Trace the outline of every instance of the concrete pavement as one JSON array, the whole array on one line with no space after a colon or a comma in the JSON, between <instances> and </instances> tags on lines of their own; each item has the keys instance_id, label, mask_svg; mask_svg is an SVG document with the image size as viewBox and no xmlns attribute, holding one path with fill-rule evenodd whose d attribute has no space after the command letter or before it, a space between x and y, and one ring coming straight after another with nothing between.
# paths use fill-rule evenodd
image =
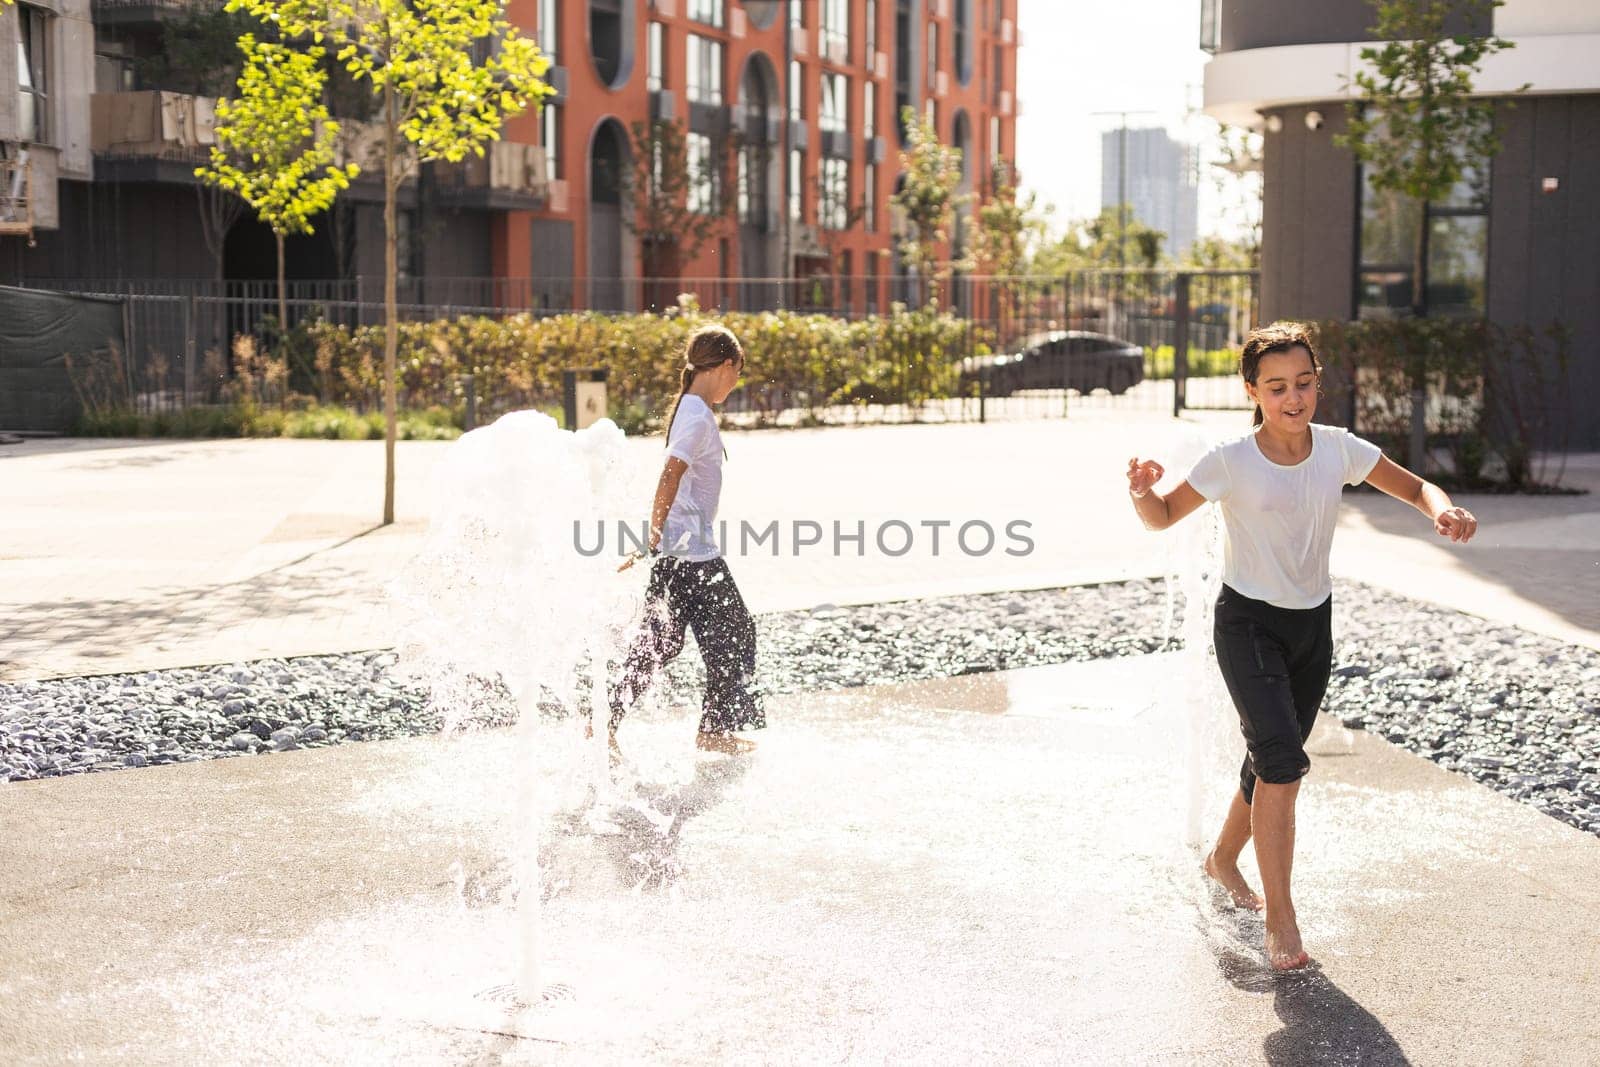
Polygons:
<instances>
[{"instance_id":1,"label":"concrete pavement","mask_svg":"<svg viewBox=\"0 0 1600 1067\"><path fill-rule=\"evenodd\" d=\"M8 1063L972 1063L979 1062L1443 1064L1579 1063L1600 1061L1600 944L1600 842L1364 734L1317 733L1300 811L1296 883L1300 916L1317 971L1275 978L1260 963L1260 924L1219 908L1196 874L1200 855L1184 843L1187 766L1172 738L1181 717L1148 682L1182 670L1164 657L1115 660L778 700L753 759L694 759L689 711L629 723L623 739L637 776L593 818L558 767L577 741L558 727L530 752L508 731L357 745L249 759L12 784L0 791L0 1044ZM540 942L551 1005L521 1019L504 1013L525 935L512 906L515 792L532 767L550 795ZM1232 784L1226 772L1202 782L1209 818Z\"/></svg>"},{"instance_id":2,"label":"concrete pavement","mask_svg":"<svg viewBox=\"0 0 1600 1067\"><path fill-rule=\"evenodd\" d=\"M448 444L400 443L397 525L379 528L382 450L378 443L267 440L187 442L38 441L0 447L0 680L128 671L256 658L386 647L395 642L382 588L414 551L426 526L432 466ZM1140 530L1123 493L1122 471L1130 454L1159 457L1177 479L1206 440L1237 429L1239 415L1191 422L1089 410L1070 420L730 433L723 515L754 524L816 522L824 532L824 546L735 560L735 570L753 610L765 611L1160 575L1172 565L1173 539ZM1484 521L1478 541L1466 548L1441 542L1421 517L1377 495L1349 494L1335 548L1335 573L1591 647L1600 647L1600 497L1463 497ZM954 528L976 519L1002 533L996 551L970 557L952 546ZM871 546L872 532L899 520L919 533L910 552L892 557ZM868 552L831 552L832 523L868 530ZM1569 465L1569 483L1600 490L1600 456L1577 456ZM1006 555L1005 526L1021 520L1034 547L1027 555ZM643 470L660 462L660 440L629 442ZM948 521L937 550L925 524Z\"/></svg>"}]
</instances>

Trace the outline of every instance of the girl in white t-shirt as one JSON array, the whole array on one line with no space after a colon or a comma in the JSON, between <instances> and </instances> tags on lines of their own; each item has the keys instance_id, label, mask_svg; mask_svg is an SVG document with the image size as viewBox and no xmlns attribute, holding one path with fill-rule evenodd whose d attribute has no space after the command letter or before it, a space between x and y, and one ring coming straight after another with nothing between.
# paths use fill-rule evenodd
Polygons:
<instances>
[{"instance_id":1,"label":"girl in white t-shirt","mask_svg":"<svg viewBox=\"0 0 1600 1067\"><path fill-rule=\"evenodd\" d=\"M1167 529L1209 501L1219 505L1226 531L1224 583L1216 604L1214 642L1220 670L1238 712L1247 750L1238 788L1217 841L1204 863L1206 873L1228 891L1236 905L1259 910L1264 905L1239 872L1237 860L1252 835L1263 882L1267 958L1274 970L1294 969L1310 962L1302 946L1290 889L1294 841L1294 810L1299 782L1310 766L1304 749L1328 683L1332 657L1329 555L1343 485L1366 482L1421 511L1452 542L1467 542L1476 530L1476 519L1435 486L1385 458L1377 447L1343 429L1313 423L1322 372L1308 329L1298 323L1276 323L1249 334L1239 364L1247 393L1256 404L1253 432L1214 447L1197 462L1184 482L1164 496L1151 491L1164 472L1160 463L1131 459L1127 472L1133 505L1147 529Z\"/></svg>"},{"instance_id":2,"label":"girl in white t-shirt","mask_svg":"<svg viewBox=\"0 0 1600 1067\"><path fill-rule=\"evenodd\" d=\"M655 557L648 586L645 619L625 659L621 678L611 690L611 745L616 748L616 731L627 710L665 664L682 652L687 628L693 630L705 667L707 682L696 745L703 749L731 753L747 751L755 746L734 732L765 727L764 709L753 686L756 658L756 627L717 544L715 526L725 453L712 405L723 403L738 383L745 355L735 335L725 327L707 324L696 331L687 342L679 396L667 428L667 458L653 502L649 539L650 554Z\"/></svg>"}]
</instances>

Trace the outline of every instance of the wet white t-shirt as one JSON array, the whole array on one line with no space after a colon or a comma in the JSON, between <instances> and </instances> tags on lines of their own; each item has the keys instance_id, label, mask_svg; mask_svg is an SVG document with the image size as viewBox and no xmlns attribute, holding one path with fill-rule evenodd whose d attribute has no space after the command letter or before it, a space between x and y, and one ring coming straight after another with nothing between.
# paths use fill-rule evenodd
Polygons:
<instances>
[{"instance_id":1,"label":"wet white t-shirt","mask_svg":"<svg viewBox=\"0 0 1600 1067\"><path fill-rule=\"evenodd\" d=\"M715 523L722 481L723 446L716 418L709 406L698 396L686 394L680 399L667 445L667 454L688 464L665 523L660 548L664 554L698 562L719 558L721 552L716 540Z\"/></svg>"},{"instance_id":2,"label":"wet white t-shirt","mask_svg":"<svg viewBox=\"0 0 1600 1067\"><path fill-rule=\"evenodd\" d=\"M1260 451L1254 431L1214 447L1197 462L1186 481L1207 500L1219 504L1226 528L1224 582L1242 595L1284 608L1305 609L1316 607L1331 595L1329 558L1343 485L1364 482L1383 455L1378 447L1339 427L1311 424L1312 450L1302 462L1287 467L1273 462Z\"/></svg>"}]
</instances>

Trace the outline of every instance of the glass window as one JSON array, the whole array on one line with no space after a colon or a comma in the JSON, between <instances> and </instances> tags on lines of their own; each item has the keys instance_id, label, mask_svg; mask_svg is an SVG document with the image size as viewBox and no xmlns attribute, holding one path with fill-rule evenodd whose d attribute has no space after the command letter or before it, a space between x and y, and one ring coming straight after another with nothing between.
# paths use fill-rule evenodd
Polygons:
<instances>
[{"instance_id":1,"label":"glass window","mask_svg":"<svg viewBox=\"0 0 1600 1067\"><path fill-rule=\"evenodd\" d=\"M931 91L935 86L939 64L939 28L937 23L929 22L927 26L926 37L926 87Z\"/></svg>"},{"instance_id":2,"label":"glass window","mask_svg":"<svg viewBox=\"0 0 1600 1067\"><path fill-rule=\"evenodd\" d=\"M925 102L925 108L924 117L937 135L938 123L937 102L930 96Z\"/></svg>"},{"instance_id":3,"label":"glass window","mask_svg":"<svg viewBox=\"0 0 1600 1067\"><path fill-rule=\"evenodd\" d=\"M561 111L559 106L547 103L540 107L540 144L544 149L546 158L547 176L550 180L557 180L562 176L560 166L561 161L560 146Z\"/></svg>"},{"instance_id":4,"label":"glass window","mask_svg":"<svg viewBox=\"0 0 1600 1067\"><path fill-rule=\"evenodd\" d=\"M804 119L804 71L803 64L796 60L790 62L788 85L788 107L790 121L800 121Z\"/></svg>"},{"instance_id":5,"label":"glass window","mask_svg":"<svg viewBox=\"0 0 1600 1067\"><path fill-rule=\"evenodd\" d=\"M865 229L869 232L877 232L878 222L877 164L867 163L864 168L863 208Z\"/></svg>"},{"instance_id":6,"label":"glass window","mask_svg":"<svg viewBox=\"0 0 1600 1067\"><path fill-rule=\"evenodd\" d=\"M825 56L838 62L849 62L849 0L821 0L821 34L820 49Z\"/></svg>"},{"instance_id":7,"label":"glass window","mask_svg":"<svg viewBox=\"0 0 1600 1067\"><path fill-rule=\"evenodd\" d=\"M720 28L724 23L724 5L723 0L688 0L688 15L692 20Z\"/></svg>"},{"instance_id":8,"label":"glass window","mask_svg":"<svg viewBox=\"0 0 1600 1067\"><path fill-rule=\"evenodd\" d=\"M538 44L541 51L554 63L559 63L559 52L558 43L559 29L558 0L539 0L538 15Z\"/></svg>"},{"instance_id":9,"label":"glass window","mask_svg":"<svg viewBox=\"0 0 1600 1067\"><path fill-rule=\"evenodd\" d=\"M666 77L666 64L665 27L662 23L651 21L648 28L648 51L647 90L658 91L665 87Z\"/></svg>"},{"instance_id":10,"label":"glass window","mask_svg":"<svg viewBox=\"0 0 1600 1067\"><path fill-rule=\"evenodd\" d=\"M998 116L991 116L989 124L989 141L988 145L989 157L987 162L991 163L1003 156L1001 136L1000 120Z\"/></svg>"},{"instance_id":11,"label":"glass window","mask_svg":"<svg viewBox=\"0 0 1600 1067\"><path fill-rule=\"evenodd\" d=\"M846 159L825 158L821 160L820 170L819 223L823 228L831 230L844 230L848 224L849 198L848 174L850 165Z\"/></svg>"},{"instance_id":12,"label":"glass window","mask_svg":"<svg viewBox=\"0 0 1600 1067\"><path fill-rule=\"evenodd\" d=\"M50 82L48 38L49 16L41 10L20 4L17 9L19 33L16 53L18 73L18 137L22 142L48 143L51 132L48 119Z\"/></svg>"},{"instance_id":13,"label":"glass window","mask_svg":"<svg viewBox=\"0 0 1600 1067\"><path fill-rule=\"evenodd\" d=\"M741 223L750 222L752 208L750 182L751 169L749 158L749 146L738 155L737 174L737 208L738 218Z\"/></svg>"},{"instance_id":14,"label":"glass window","mask_svg":"<svg viewBox=\"0 0 1600 1067\"><path fill-rule=\"evenodd\" d=\"M878 7L877 0L865 0L865 51L864 64L871 70L878 49L877 30Z\"/></svg>"},{"instance_id":15,"label":"glass window","mask_svg":"<svg viewBox=\"0 0 1600 1067\"><path fill-rule=\"evenodd\" d=\"M1426 205L1397 193L1373 188L1369 175L1363 172L1357 314L1362 319L1396 317L1409 314L1412 307L1417 235L1425 217L1428 237L1423 278L1424 299L1429 314L1480 315L1486 311L1488 168L1469 167L1463 179L1445 199Z\"/></svg>"},{"instance_id":16,"label":"glass window","mask_svg":"<svg viewBox=\"0 0 1600 1067\"><path fill-rule=\"evenodd\" d=\"M877 84L869 79L864 83L863 114L863 137L870 139L876 136L877 98Z\"/></svg>"},{"instance_id":17,"label":"glass window","mask_svg":"<svg viewBox=\"0 0 1600 1067\"><path fill-rule=\"evenodd\" d=\"M823 72L821 86L822 92L821 111L819 123L820 129L827 132L842 133L848 129L848 78L843 74Z\"/></svg>"},{"instance_id":18,"label":"glass window","mask_svg":"<svg viewBox=\"0 0 1600 1067\"><path fill-rule=\"evenodd\" d=\"M789 24L793 30L802 30L805 25L805 2L794 2L788 2L789 12Z\"/></svg>"},{"instance_id":19,"label":"glass window","mask_svg":"<svg viewBox=\"0 0 1600 1067\"><path fill-rule=\"evenodd\" d=\"M721 42L697 35L690 35L688 39L688 70L686 96L689 101L719 106L723 101L722 88L722 69L723 47Z\"/></svg>"},{"instance_id":20,"label":"glass window","mask_svg":"<svg viewBox=\"0 0 1600 1067\"><path fill-rule=\"evenodd\" d=\"M788 175L789 215L791 220L797 223L801 222L803 217L803 153L792 149L789 155Z\"/></svg>"},{"instance_id":21,"label":"glass window","mask_svg":"<svg viewBox=\"0 0 1600 1067\"><path fill-rule=\"evenodd\" d=\"M690 210L702 214L713 214L716 209L716 172L714 164L711 139L707 135L691 131L686 137L686 161L689 179L689 186L687 203Z\"/></svg>"}]
</instances>

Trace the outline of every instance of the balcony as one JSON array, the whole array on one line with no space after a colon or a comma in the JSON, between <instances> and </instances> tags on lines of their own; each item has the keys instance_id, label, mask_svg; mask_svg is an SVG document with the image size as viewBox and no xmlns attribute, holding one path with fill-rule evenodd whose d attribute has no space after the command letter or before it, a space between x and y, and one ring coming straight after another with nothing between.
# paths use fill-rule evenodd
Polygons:
<instances>
[{"instance_id":1,"label":"balcony","mask_svg":"<svg viewBox=\"0 0 1600 1067\"><path fill-rule=\"evenodd\" d=\"M495 141L487 145L483 156L469 156L458 164L438 164L433 171L435 188L443 201L457 207L491 210L536 210L546 206L550 193L545 149L541 146Z\"/></svg>"},{"instance_id":2,"label":"balcony","mask_svg":"<svg viewBox=\"0 0 1600 1067\"><path fill-rule=\"evenodd\" d=\"M211 147L215 144L215 101L209 98L163 91L100 93L91 95L91 146L95 155L97 175L112 180L194 183L193 169L209 160Z\"/></svg>"},{"instance_id":3,"label":"balcony","mask_svg":"<svg viewBox=\"0 0 1600 1067\"><path fill-rule=\"evenodd\" d=\"M0 159L0 235L18 235L32 238L34 226L32 181L32 165L27 159Z\"/></svg>"},{"instance_id":4,"label":"balcony","mask_svg":"<svg viewBox=\"0 0 1600 1067\"><path fill-rule=\"evenodd\" d=\"M145 25L164 22L184 17L197 9L222 6L221 0L117 0L92 0L92 16L95 24L101 26L120 26Z\"/></svg>"}]
</instances>

